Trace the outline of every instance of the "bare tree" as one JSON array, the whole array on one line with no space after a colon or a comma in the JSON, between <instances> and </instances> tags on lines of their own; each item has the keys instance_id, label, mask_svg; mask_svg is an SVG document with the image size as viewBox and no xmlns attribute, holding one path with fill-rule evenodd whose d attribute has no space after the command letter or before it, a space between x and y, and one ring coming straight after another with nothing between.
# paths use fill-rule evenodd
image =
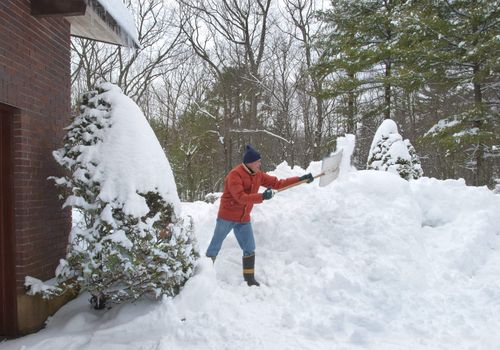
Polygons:
<instances>
[{"instance_id":1,"label":"bare tree","mask_svg":"<svg viewBox=\"0 0 500 350\"><path fill-rule=\"evenodd\" d=\"M230 131L238 128L255 129L259 127L258 113L261 91L261 77L260 72L264 56L271 0L242 1L212 0L205 1L197 0L178 0L181 18L180 25L194 53L207 63L217 83L213 88L220 101L220 109L219 113L221 132L224 138L224 156L226 160L226 167L231 168L233 160L233 147L240 148L241 137L234 138ZM254 137L252 133L245 133L246 138L251 141Z\"/></svg>"},{"instance_id":2,"label":"bare tree","mask_svg":"<svg viewBox=\"0 0 500 350\"><path fill-rule=\"evenodd\" d=\"M305 140L307 149L306 154L306 158L320 159L324 151L324 133L326 114L325 107L325 103L322 97L323 83L323 77L311 75L311 69L321 53L314 50L313 45L313 37L318 31L320 26L315 20L314 14L316 1L312 0L285 0L284 3L287 15L289 19L293 24L293 30L290 34L300 45L302 50L303 64L299 72L300 76L298 80L299 88L303 91L301 96L303 112Z\"/></svg>"},{"instance_id":3,"label":"bare tree","mask_svg":"<svg viewBox=\"0 0 500 350\"><path fill-rule=\"evenodd\" d=\"M91 41L84 39L72 39L73 59L73 70L72 74L73 90L76 94L91 89L100 81L110 81L120 86L125 93L140 104L154 80L169 70L176 69L175 59L182 54L179 43L181 31L171 23L173 17L171 13L172 9L167 8L162 0L130 0L128 4L131 11L134 15L138 26L138 36L140 48L134 50Z\"/></svg>"},{"instance_id":4,"label":"bare tree","mask_svg":"<svg viewBox=\"0 0 500 350\"><path fill-rule=\"evenodd\" d=\"M293 165L297 162L296 155L298 151L296 142L299 136L299 120L301 116L300 109L296 101L297 87L294 80L296 71L299 70L301 62L297 48L292 37L283 33L275 33L270 41L270 56L265 68L264 80L265 84L264 86L266 99L266 105L270 120L266 121L266 125L271 125L271 129L283 136L288 142L278 139L274 141L278 143L272 148L281 151L273 154L275 162L279 162L285 159Z\"/></svg>"},{"instance_id":5,"label":"bare tree","mask_svg":"<svg viewBox=\"0 0 500 350\"><path fill-rule=\"evenodd\" d=\"M175 70L168 70L163 73L157 83L152 85L152 91L156 105L155 110L152 114L161 125L164 132L160 138L160 141L165 149L169 141L170 136L176 138L176 130L179 126L179 120L188 113L190 109L197 108L198 104L205 99L210 87L212 83L211 77L206 75L206 65L197 58L186 54L177 66Z\"/></svg>"}]
</instances>

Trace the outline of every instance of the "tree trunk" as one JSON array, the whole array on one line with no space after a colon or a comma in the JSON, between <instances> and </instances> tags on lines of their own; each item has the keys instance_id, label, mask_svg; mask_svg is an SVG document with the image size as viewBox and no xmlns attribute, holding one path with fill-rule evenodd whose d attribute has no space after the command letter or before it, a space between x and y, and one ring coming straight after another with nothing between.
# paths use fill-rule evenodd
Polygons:
<instances>
[{"instance_id":1,"label":"tree trunk","mask_svg":"<svg viewBox=\"0 0 500 350\"><path fill-rule=\"evenodd\" d=\"M355 95L354 90L350 90L348 94L348 105L347 126L347 133L352 134L356 133L355 132L355 115L354 117L355 111ZM354 80L354 74L352 73L347 74L349 75L350 80Z\"/></svg>"},{"instance_id":2,"label":"tree trunk","mask_svg":"<svg viewBox=\"0 0 500 350\"><path fill-rule=\"evenodd\" d=\"M390 119L391 117L391 85L388 80L391 76L391 62L389 61L386 63L385 76L386 79L384 83L385 89L385 96L384 115L384 119Z\"/></svg>"},{"instance_id":3,"label":"tree trunk","mask_svg":"<svg viewBox=\"0 0 500 350\"><path fill-rule=\"evenodd\" d=\"M482 117L483 106L482 105L482 96L481 85L478 81L478 77L480 70L480 63L475 63L473 67L473 73L474 77L473 81L474 93L474 100L475 112L478 114L473 122L473 126L480 130L483 122ZM474 180L474 185L478 186L485 183L483 181L484 174L483 163L484 153L484 149L479 138L476 147L475 154L476 170Z\"/></svg>"},{"instance_id":4,"label":"tree trunk","mask_svg":"<svg viewBox=\"0 0 500 350\"><path fill-rule=\"evenodd\" d=\"M316 117L317 121L316 128L314 132L313 160L321 160L322 142L323 131L324 109L322 100L317 94L315 98L316 102ZM321 89L321 83L317 83L315 86L315 91L318 93Z\"/></svg>"}]
</instances>

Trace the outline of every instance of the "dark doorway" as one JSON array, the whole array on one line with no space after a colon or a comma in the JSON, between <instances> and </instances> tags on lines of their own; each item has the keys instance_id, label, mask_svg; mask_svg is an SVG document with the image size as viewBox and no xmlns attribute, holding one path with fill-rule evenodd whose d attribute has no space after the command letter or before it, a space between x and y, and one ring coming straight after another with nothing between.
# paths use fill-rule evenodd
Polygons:
<instances>
[{"instance_id":1,"label":"dark doorway","mask_svg":"<svg viewBox=\"0 0 500 350\"><path fill-rule=\"evenodd\" d=\"M17 318L16 295L15 270L15 245L13 227L13 196L12 173L12 129L13 111L0 104L0 338L6 336L8 337L17 335Z\"/></svg>"}]
</instances>

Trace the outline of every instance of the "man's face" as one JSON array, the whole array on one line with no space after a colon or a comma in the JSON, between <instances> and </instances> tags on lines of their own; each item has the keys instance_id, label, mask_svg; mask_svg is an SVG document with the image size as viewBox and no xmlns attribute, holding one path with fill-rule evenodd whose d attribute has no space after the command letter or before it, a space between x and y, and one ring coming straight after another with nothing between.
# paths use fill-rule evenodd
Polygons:
<instances>
[{"instance_id":1,"label":"man's face","mask_svg":"<svg viewBox=\"0 0 500 350\"><path fill-rule=\"evenodd\" d=\"M256 172L260 171L261 165L261 161L260 159L251 163L247 163L246 165L254 172L256 173Z\"/></svg>"}]
</instances>

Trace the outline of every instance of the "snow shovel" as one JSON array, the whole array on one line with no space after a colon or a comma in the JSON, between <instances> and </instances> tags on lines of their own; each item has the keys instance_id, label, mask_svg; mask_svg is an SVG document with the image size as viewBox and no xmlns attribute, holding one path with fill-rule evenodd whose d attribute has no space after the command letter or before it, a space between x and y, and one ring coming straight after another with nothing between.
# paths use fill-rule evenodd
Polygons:
<instances>
[{"instance_id":1,"label":"snow shovel","mask_svg":"<svg viewBox=\"0 0 500 350\"><path fill-rule=\"evenodd\" d=\"M322 164L321 173L312 177L315 179L320 178L319 186L322 187L326 186L336 179L339 175L340 165L342 158L342 153L343 149L340 149L330 155L326 157L322 160ZM303 180L280 189L276 190L275 189L275 193L281 192L290 188L303 184L307 182L307 180Z\"/></svg>"}]
</instances>

